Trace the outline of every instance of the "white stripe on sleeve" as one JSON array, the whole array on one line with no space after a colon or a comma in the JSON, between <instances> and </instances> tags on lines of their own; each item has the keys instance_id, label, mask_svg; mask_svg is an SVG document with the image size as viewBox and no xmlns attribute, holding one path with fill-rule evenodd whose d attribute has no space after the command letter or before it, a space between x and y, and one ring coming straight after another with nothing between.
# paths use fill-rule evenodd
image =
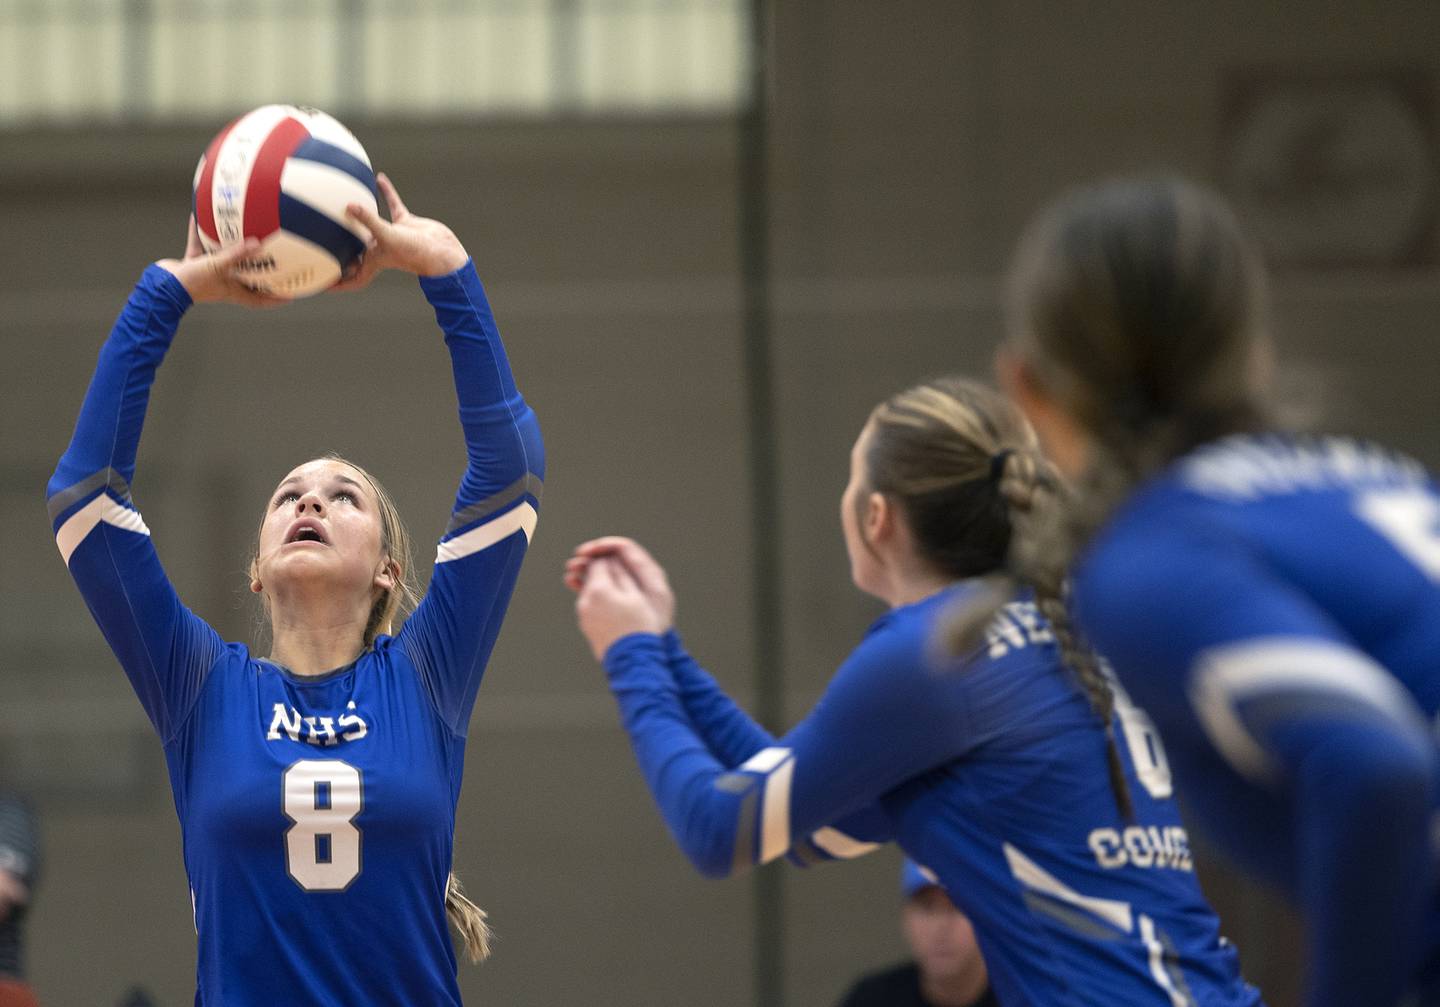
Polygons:
<instances>
[{"instance_id":1,"label":"white stripe on sleeve","mask_svg":"<svg viewBox=\"0 0 1440 1007\"><path fill-rule=\"evenodd\" d=\"M528 542L532 539L534 530L538 522L538 515L534 507L527 501L489 521L451 539L441 542L437 550L436 564L460 559L489 547L519 531L523 531Z\"/></svg>"},{"instance_id":2,"label":"white stripe on sleeve","mask_svg":"<svg viewBox=\"0 0 1440 1007\"><path fill-rule=\"evenodd\" d=\"M59 529L56 535L57 545L67 566L74 551L85 538L102 522L107 523L119 528L148 536L150 532L139 513L121 505L107 494L103 492L70 516Z\"/></svg>"},{"instance_id":3,"label":"white stripe on sleeve","mask_svg":"<svg viewBox=\"0 0 1440 1007\"><path fill-rule=\"evenodd\" d=\"M1200 722L1219 751L1239 773L1255 780L1269 780L1277 772L1272 760L1241 719L1237 707L1241 701L1267 695L1327 694L1346 698L1403 723L1422 717L1414 701L1391 674L1359 650L1333 642L1304 637L1267 637L1211 648L1196 656L1187 692Z\"/></svg>"},{"instance_id":4,"label":"white stripe on sleeve","mask_svg":"<svg viewBox=\"0 0 1440 1007\"><path fill-rule=\"evenodd\" d=\"M761 846L757 863L767 863L783 855L790 848L790 794L793 777L794 761L791 748L772 747L761 750L739 767L741 771L766 775L761 822ZM736 837L737 842L747 841L748 837Z\"/></svg>"},{"instance_id":5,"label":"white stripe on sleeve","mask_svg":"<svg viewBox=\"0 0 1440 1007\"><path fill-rule=\"evenodd\" d=\"M815 845L837 859L853 859L867 854L881 848L878 843L860 841L832 827L824 827L813 833L810 838Z\"/></svg>"}]
</instances>

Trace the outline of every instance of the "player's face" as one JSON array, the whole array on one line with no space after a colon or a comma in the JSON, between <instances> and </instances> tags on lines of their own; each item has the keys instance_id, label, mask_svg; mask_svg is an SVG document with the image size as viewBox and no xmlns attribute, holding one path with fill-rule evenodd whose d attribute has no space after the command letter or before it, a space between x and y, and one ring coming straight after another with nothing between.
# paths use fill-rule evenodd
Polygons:
<instances>
[{"instance_id":1,"label":"player's face","mask_svg":"<svg viewBox=\"0 0 1440 1007\"><path fill-rule=\"evenodd\" d=\"M388 586L389 573L382 549L382 527L378 500L364 475L350 465L332 459L320 459L303 464L290 472L272 492L261 529L255 580L272 601L284 598L288 592L319 583L343 596L353 593L357 606L367 607L378 589Z\"/></svg>"},{"instance_id":2,"label":"player's face","mask_svg":"<svg viewBox=\"0 0 1440 1007\"><path fill-rule=\"evenodd\" d=\"M980 960L980 954L969 919L957 910L944 890L935 884L922 889L908 899L902 911L902 923L906 939L922 974L938 979L946 979L968 972Z\"/></svg>"},{"instance_id":3,"label":"player's face","mask_svg":"<svg viewBox=\"0 0 1440 1007\"><path fill-rule=\"evenodd\" d=\"M850 563L852 581L864 592L875 594L878 582L879 562L874 551L865 540L861 526L861 513L870 492L866 459L871 431L868 423L855 442L850 455L850 476L840 501L842 530Z\"/></svg>"}]
</instances>

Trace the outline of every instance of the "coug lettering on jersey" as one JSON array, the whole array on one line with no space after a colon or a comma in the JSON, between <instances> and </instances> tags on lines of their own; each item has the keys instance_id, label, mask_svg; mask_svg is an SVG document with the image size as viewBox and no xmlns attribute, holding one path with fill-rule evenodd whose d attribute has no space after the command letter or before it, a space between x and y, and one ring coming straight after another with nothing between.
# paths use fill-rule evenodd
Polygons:
<instances>
[{"instance_id":1,"label":"coug lettering on jersey","mask_svg":"<svg viewBox=\"0 0 1440 1007\"><path fill-rule=\"evenodd\" d=\"M1110 827L1097 828L1091 831L1088 838L1088 844L1101 868L1116 869L1127 866L1158 869L1165 868L1193 872L1193 861L1186 831L1180 826L1145 826L1133 825L1120 830Z\"/></svg>"},{"instance_id":2,"label":"coug lettering on jersey","mask_svg":"<svg viewBox=\"0 0 1440 1007\"><path fill-rule=\"evenodd\" d=\"M369 730L367 722L355 712L356 705L353 700L347 703L346 712L337 717L323 716L302 716L297 709L282 703L274 703L273 717L266 735L266 741L275 741L285 737L292 741L305 741L313 745L324 747L334 746L343 741L357 741L365 737Z\"/></svg>"},{"instance_id":3,"label":"coug lettering on jersey","mask_svg":"<svg viewBox=\"0 0 1440 1007\"><path fill-rule=\"evenodd\" d=\"M1053 634L1048 624L1044 622L1035 603L1026 601L1017 601L1004 605L986 629L987 654L992 659L1003 657L1011 651L1035 644L1053 643Z\"/></svg>"}]
</instances>

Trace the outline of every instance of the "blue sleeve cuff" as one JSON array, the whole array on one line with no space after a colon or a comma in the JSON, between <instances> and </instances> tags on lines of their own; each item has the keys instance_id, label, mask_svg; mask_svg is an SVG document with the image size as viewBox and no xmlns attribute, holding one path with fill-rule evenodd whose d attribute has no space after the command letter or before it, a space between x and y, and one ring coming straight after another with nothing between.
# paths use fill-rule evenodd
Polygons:
<instances>
[{"instance_id":1,"label":"blue sleeve cuff","mask_svg":"<svg viewBox=\"0 0 1440 1007\"><path fill-rule=\"evenodd\" d=\"M464 264L452 272L433 276L418 276L419 286L433 305L438 297L442 299L449 295L467 288L481 289L481 284L472 258L468 258Z\"/></svg>"},{"instance_id":2,"label":"blue sleeve cuff","mask_svg":"<svg viewBox=\"0 0 1440 1007\"><path fill-rule=\"evenodd\" d=\"M612 678L639 665L652 663L668 670L668 653L666 645L666 638L652 633L636 632L620 637L608 647L602 659L602 663L608 676Z\"/></svg>"},{"instance_id":3,"label":"blue sleeve cuff","mask_svg":"<svg viewBox=\"0 0 1440 1007\"><path fill-rule=\"evenodd\" d=\"M193 305L193 300L188 291L175 275L163 267L152 263L143 273L138 285L151 289L157 296L168 300L177 311L177 315L182 314Z\"/></svg>"}]
</instances>

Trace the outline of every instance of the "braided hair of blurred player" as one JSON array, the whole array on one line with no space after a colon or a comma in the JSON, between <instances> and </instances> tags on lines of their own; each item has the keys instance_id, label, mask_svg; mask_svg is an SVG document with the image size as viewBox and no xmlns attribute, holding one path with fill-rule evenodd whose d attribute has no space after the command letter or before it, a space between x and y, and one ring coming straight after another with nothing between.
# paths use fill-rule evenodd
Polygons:
<instances>
[{"instance_id":1,"label":"braided hair of blurred player","mask_svg":"<svg viewBox=\"0 0 1440 1007\"><path fill-rule=\"evenodd\" d=\"M1074 555L1139 483L1194 446L1227 434L1263 428L1269 418L1261 394L1272 351L1266 334L1265 279L1257 257L1228 208L1204 191L1175 179L1158 179L1075 193L1040 216L1023 237L1010 273L1007 301L1007 341L1001 352L1002 378L1022 364L1072 407L1092 435L1072 493L1046 468L1047 505L1018 522L1007 563L988 600L956 614L949 631L956 652L970 648L994 612L1022 583L1034 586L1054 624L1066 663L1077 672L1093 702L1107 688L1095 657L1074 631L1063 602L1063 585ZM1046 445L1051 452L1078 453L1079 447L1063 441ZM1120 218L1132 225L1123 229L1108 224Z\"/></svg>"}]
</instances>

